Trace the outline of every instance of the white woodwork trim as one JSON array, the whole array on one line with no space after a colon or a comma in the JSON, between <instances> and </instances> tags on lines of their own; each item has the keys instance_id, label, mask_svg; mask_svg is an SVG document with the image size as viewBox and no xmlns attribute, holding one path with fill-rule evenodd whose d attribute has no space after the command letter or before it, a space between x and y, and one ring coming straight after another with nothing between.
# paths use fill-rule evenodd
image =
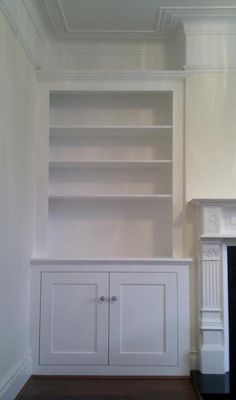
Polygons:
<instances>
[{"instance_id":1,"label":"white woodwork trim","mask_svg":"<svg viewBox=\"0 0 236 400\"><path fill-rule=\"evenodd\" d=\"M81 71L75 70L70 70L42 69L36 71L37 80L40 82L49 82L79 81L83 82L92 81L110 80L114 82L131 81L135 81L143 83L154 82L164 80L174 82L184 82L186 78L197 73L223 73L236 72L236 68L232 67L227 68L223 66L222 68L216 65L211 66L193 65L185 66L183 71L165 70L150 70L140 71L136 70L124 71L104 71L92 70L88 71L82 70Z\"/></svg>"},{"instance_id":2,"label":"white woodwork trim","mask_svg":"<svg viewBox=\"0 0 236 400\"><path fill-rule=\"evenodd\" d=\"M165 7L164 10L173 17L178 19L182 24L184 29L186 41L186 66L191 69L212 68L229 69L235 68L236 64L236 54L234 45L236 33L236 6L215 6L211 7L207 6L205 7Z\"/></svg>"},{"instance_id":3,"label":"white woodwork trim","mask_svg":"<svg viewBox=\"0 0 236 400\"><path fill-rule=\"evenodd\" d=\"M191 201L192 203L197 205L198 206L208 206L215 205L222 206L231 204L234 205L236 204L236 199L232 198L220 198L216 199L210 198L203 198L201 199L194 199Z\"/></svg>"},{"instance_id":4,"label":"white woodwork trim","mask_svg":"<svg viewBox=\"0 0 236 400\"><path fill-rule=\"evenodd\" d=\"M46 52L45 46L41 36L36 28L33 20L31 16L26 8L23 0L12 0L11 2L7 0L0 0L0 8L6 17L18 40L22 46L33 65L36 69L44 67L45 64Z\"/></svg>"},{"instance_id":5,"label":"white woodwork trim","mask_svg":"<svg viewBox=\"0 0 236 400\"><path fill-rule=\"evenodd\" d=\"M53 266L66 265L75 266L86 265L97 266L102 265L104 266L114 264L112 265L129 266L133 265L147 266L147 265L164 266L189 265L192 261L192 259L163 258L145 258L141 259L129 258L126 259L122 258L115 258L97 259L93 258L89 259L66 259L36 258L31 258L31 266Z\"/></svg>"},{"instance_id":6,"label":"white woodwork trim","mask_svg":"<svg viewBox=\"0 0 236 400\"><path fill-rule=\"evenodd\" d=\"M178 367L162 366L158 367L154 366L93 366L61 366L57 365L53 366L47 366L35 365L33 370L33 374L38 375L90 375L88 376L95 375L100 376L104 375L109 376L178 376L189 377L189 368L183 367Z\"/></svg>"},{"instance_id":7,"label":"white woodwork trim","mask_svg":"<svg viewBox=\"0 0 236 400\"><path fill-rule=\"evenodd\" d=\"M198 7L175 7L162 7L163 12L170 14L174 18L178 18L183 24L187 21L192 21L197 20L199 25L204 21L211 22L216 20L215 24L208 26L204 29L204 33L214 34L221 33L227 34L236 32L236 28L234 24L236 16L236 6L216 6L208 7L210 6ZM194 25L188 24L188 33L200 33L197 27L198 25L192 24ZM222 30L222 26L216 25L219 19L225 22L224 28Z\"/></svg>"},{"instance_id":8,"label":"white woodwork trim","mask_svg":"<svg viewBox=\"0 0 236 400\"><path fill-rule=\"evenodd\" d=\"M15 364L9 372L0 381L0 400L14 400L17 395L27 381L30 377L32 373L32 363L31 354L27 354L24 359Z\"/></svg>"},{"instance_id":9,"label":"white woodwork trim","mask_svg":"<svg viewBox=\"0 0 236 400\"><path fill-rule=\"evenodd\" d=\"M48 171L49 149L48 143L49 137L49 95L48 88L43 84L36 86L37 93L36 100L35 138L35 176L34 199L34 231L33 250L33 254L39 254L43 256L47 256L47 235L48 213Z\"/></svg>"},{"instance_id":10,"label":"white woodwork trim","mask_svg":"<svg viewBox=\"0 0 236 400\"><path fill-rule=\"evenodd\" d=\"M185 211L184 189L184 175L185 165L184 158L185 160L184 151L184 97L183 88L181 83L177 83L176 88L173 92L172 112L173 114L172 153L173 160L172 163L172 194L173 198L172 213L173 228L172 232L172 256L176 258L183 256L184 252L184 237L185 215L186 209Z\"/></svg>"},{"instance_id":11,"label":"white woodwork trim","mask_svg":"<svg viewBox=\"0 0 236 400\"><path fill-rule=\"evenodd\" d=\"M197 349L191 349L190 352L190 370L198 370L199 368L198 351Z\"/></svg>"},{"instance_id":12,"label":"white woodwork trim","mask_svg":"<svg viewBox=\"0 0 236 400\"><path fill-rule=\"evenodd\" d=\"M95 43L80 42L68 44L68 40L54 40L51 34L44 26L34 5L24 0L0 0L0 8L4 13L23 48L36 69L45 68L48 56L53 57L53 53L66 53L69 57L69 53L94 54L140 54L144 51L142 45L145 41L145 35L158 39L167 38L170 33L174 31L180 22L183 24L187 42L185 74L196 71L207 72L218 72L235 71L236 63L236 56L233 52L236 33L236 6L198 7L161 7L155 22L155 30L148 32L114 32L113 34L123 37L128 35L140 39L140 43L135 43L128 39L124 44L120 41L113 46L104 40L98 48ZM160 46L155 46L155 40L150 40L145 44L146 54L165 54ZM89 32L85 34L96 35L96 40L99 34L106 39L113 32ZM49 80L61 79L57 71L52 70ZM225 59L225 45L229 49ZM71 71L70 80L74 76L76 72ZM53 2L45 1L51 8ZM209 52L213 42L215 49ZM171 71L164 71L171 77ZM45 80L45 76L42 76L38 79ZM55 18L51 19L55 22Z\"/></svg>"},{"instance_id":13,"label":"white woodwork trim","mask_svg":"<svg viewBox=\"0 0 236 400\"><path fill-rule=\"evenodd\" d=\"M202 65L185 65L184 68L185 71L188 72L188 76L198 73L236 73L236 69L235 66L227 66L227 69L225 66L213 65L206 66Z\"/></svg>"},{"instance_id":14,"label":"white woodwork trim","mask_svg":"<svg viewBox=\"0 0 236 400\"><path fill-rule=\"evenodd\" d=\"M51 39L50 32L45 28L44 23L41 16L38 11L37 7L37 3L33 1L23 0L24 7L25 7L27 11L29 16L31 19L37 33L41 40L46 51L50 48Z\"/></svg>"},{"instance_id":15,"label":"white woodwork trim","mask_svg":"<svg viewBox=\"0 0 236 400\"><path fill-rule=\"evenodd\" d=\"M199 215L198 219L199 227L198 231L199 243L199 286L198 288L200 301L199 308L199 319L200 345L199 354L200 368L202 373L215 374L223 374L229 370L229 348L228 325L228 289L227 266L227 245L235 243L236 235L236 199L196 199L191 202L195 203L199 210Z\"/></svg>"},{"instance_id":16,"label":"white woodwork trim","mask_svg":"<svg viewBox=\"0 0 236 400\"><path fill-rule=\"evenodd\" d=\"M101 79L115 81L140 81L140 80L144 83L150 81L154 81L162 79L167 80L179 82L184 80L188 73L187 71L167 71L149 70L141 71L137 70L123 71L100 71L92 70L88 71L82 70L83 71L71 70L61 70L49 69L51 70L44 69L36 72L37 78L39 82L61 81L70 80L82 81L91 80L100 81Z\"/></svg>"},{"instance_id":17,"label":"white woodwork trim","mask_svg":"<svg viewBox=\"0 0 236 400\"><path fill-rule=\"evenodd\" d=\"M176 7L170 6L162 7L161 9L165 12L169 13L173 18L180 18L178 19L187 18L205 18L203 19L210 18L210 19L217 18L232 18L236 17L236 6L227 6L221 5L223 6L203 6L199 7L193 6L194 7L190 6L185 7L181 6Z\"/></svg>"}]
</instances>

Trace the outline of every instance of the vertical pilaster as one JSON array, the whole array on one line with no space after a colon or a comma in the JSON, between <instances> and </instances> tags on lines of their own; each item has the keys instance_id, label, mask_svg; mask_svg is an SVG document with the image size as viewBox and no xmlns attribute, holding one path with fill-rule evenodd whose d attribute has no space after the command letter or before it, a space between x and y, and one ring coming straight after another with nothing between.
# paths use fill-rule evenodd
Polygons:
<instances>
[{"instance_id":1,"label":"vertical pilaster","mask_svg":"<svg viewBox=\"0 0 236 400\"><path fill-rule=\"evenodd\" d=\"M221 374L225 373L224 340L223 301L221 285L222 285L222 244L219 242L206 241L201 243L201 298L200 321L201 342L200 345L200 368L202 373L215 374Z\"/></svg>"}]
</instances>

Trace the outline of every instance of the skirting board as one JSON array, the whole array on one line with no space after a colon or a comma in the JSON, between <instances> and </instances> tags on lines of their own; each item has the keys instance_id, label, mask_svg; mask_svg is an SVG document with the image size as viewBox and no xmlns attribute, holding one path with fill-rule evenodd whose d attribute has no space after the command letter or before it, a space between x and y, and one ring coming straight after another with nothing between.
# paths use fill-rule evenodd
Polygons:
<instances>
[{"instance_id":1,"label":"skirting board","mask_svg":"<svg viewBox=\"0 0 236 400\"><path fill-rule=\"evenodd\" d=\"M30 377L32 373L32 364L31 353L15 365L4 378L0 380L0 400L14 400L17 395L27 381Z\"/></svg>"},{"instance_id":2,"label":"skirting board","mask_svg":"<svg viewBox=\"0 0 236 400\"><path fill-rule=\"evenodd\" d=\"M190 369L193 370L197 370L199 369L198 352L197 350L191 350L190 353Z\"/></svg>"}]
</instances>

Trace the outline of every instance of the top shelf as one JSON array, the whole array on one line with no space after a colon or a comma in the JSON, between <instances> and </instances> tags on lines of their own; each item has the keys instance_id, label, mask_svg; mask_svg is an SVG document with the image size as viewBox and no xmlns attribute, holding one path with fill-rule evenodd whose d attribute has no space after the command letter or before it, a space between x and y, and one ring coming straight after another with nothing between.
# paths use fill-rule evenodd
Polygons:
<instances>
[{"instance_id":1,"label":"top shelf","mask_svg":"<svg viewBox=\"0 0 236 400\"><path fill-rule=\"evenodd\" d=\"M57 125L51 125L49 130L97 130L118 130L116 131L123 130L153 130L167 130L172 129L173 125L83 125L73 125L69 126Z\"/></svg>"}]
</instances>

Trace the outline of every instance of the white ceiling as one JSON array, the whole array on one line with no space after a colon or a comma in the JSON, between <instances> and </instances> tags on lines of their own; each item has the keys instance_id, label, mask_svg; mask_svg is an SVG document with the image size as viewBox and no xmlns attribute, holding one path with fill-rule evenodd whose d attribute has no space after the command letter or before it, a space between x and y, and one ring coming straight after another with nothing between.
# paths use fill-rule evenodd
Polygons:
<instances>
[{"instance_id":1,"label":"white ceiling","mask_svg":"<svg viewBox=\"0 0 236 400\"><path fill-rule=\"evenodd\" d=\"M57 37L62 38L78 38L119 37L132 38L130 37L153 38L164 33L167 27L164 28L161 19L161 10L158 6L157 0L43 0L48 12ZM175 24L172 18L168 23L169 26Z\"/></svg>"},{"instance_id":2,"label":"white ceiling","mask_svg":"<svg viewBox=\"0 0 236 400\"><path fill-rule=\"evenodd\" d=\"M174 30L179 21L166 12L167 7L182 8L203 8L222 9L228 7L228 12L230 12L230 7L236 7L236 0L23 0L28 9L35 24L46 27L51 39L99 39L103 38L108 39L157 39L166 36Z\"/></svg>"}]
</instances>

